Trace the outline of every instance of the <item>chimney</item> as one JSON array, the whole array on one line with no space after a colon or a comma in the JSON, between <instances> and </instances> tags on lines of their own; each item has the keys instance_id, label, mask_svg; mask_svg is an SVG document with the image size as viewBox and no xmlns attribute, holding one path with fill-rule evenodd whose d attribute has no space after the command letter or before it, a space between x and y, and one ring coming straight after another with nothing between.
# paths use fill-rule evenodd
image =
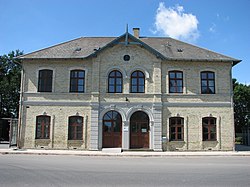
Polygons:
<instances>
[{"instance_id":1,"label":"chimney","mask_svg":"<svg viewBox=\"0 0 250 187\"><path fill-rule=\"evenodd\" d=\"M139 39L140 33L140 28L133 28L134 36L135 37Z\"/></svg>"}]
</instances>

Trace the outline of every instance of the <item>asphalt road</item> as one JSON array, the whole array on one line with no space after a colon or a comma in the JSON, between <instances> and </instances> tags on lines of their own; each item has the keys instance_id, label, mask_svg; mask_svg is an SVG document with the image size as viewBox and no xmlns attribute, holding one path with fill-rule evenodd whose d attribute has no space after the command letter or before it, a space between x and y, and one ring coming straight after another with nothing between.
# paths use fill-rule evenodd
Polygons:
<instances>
[{"instance_id":1,"label":"asphalt road","mask_svg":"<svg viewBox=\"0 0 250 187\"><path fill-rule=\"evenodd\" d=\"M250 157L178 157L148 158L98 157L64 156L15 155L0 155L0 187L19 186L30 186L34 187L45 186L56 186L60 187L67 186L250 186Z\"/></svg>"}]
</instances>

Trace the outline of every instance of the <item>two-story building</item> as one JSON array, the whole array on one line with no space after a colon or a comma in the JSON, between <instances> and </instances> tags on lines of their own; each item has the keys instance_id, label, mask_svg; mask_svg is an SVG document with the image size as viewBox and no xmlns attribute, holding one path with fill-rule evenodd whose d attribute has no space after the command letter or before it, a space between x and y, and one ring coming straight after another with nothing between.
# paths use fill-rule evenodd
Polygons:
<instances>
[{"instance_id":1,"label":"two-story building","mask_svg":"<svg viewBox=\"0 0 250 187\"><path fill-rule=\"evenodd\" d=\"M20 117L19 121L20 139L19 147L28 148L69 149L78 149L99 150L103 148L120 148L124 150L137 149L145 149L158 151L165 150L234 150L234 125L232 95L232 67L240 61L236 59L201 48L167 37L139 37L139 28L134 28L134 36L127 32L119 37L83 37L24 55L19 57L23 68L22 76Z\"/></svg>"}]
</instances>

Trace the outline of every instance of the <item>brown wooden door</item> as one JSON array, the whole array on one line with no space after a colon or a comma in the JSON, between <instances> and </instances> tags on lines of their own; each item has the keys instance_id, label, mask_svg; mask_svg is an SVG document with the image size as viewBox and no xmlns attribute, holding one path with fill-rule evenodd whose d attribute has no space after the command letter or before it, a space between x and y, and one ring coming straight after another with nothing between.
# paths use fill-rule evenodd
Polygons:
<instances>
[{"instance_id":1,"label":"brown wooden door","mask_svg":"<svg viewBox=\"0 0 250 187\"><path fill-rule=\"evenodd\" d=\"M143 112L136 112L131 116L130 127L130 147L131 149L136 148L143 148L148 149L149 147L149 120L147 114Z\"/></svg>"},{"instance_id":2,"label":"brown wooden door","mask_svg":"<svg viewBox=\"0 0 250 187\"><path fill-rule=\"evenodd\" d=\"M105 148L112 148L121 147L122 143L122 122L121 117L119 113L115 111L110 111L105 114L103 120L103 136L102 147Z\"/></svg>"}]
</instances>

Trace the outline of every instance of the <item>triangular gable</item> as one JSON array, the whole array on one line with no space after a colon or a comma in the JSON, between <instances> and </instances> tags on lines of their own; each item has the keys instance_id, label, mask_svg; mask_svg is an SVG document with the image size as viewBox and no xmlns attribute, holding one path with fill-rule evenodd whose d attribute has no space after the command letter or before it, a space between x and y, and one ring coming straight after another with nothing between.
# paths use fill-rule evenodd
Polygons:
<instances>
[{"instance_id":1,"label":"triangular gable","mask_svg":"<svg viewBox=\"0 0 250 187\"><path fill-rule=\"evenodd\" d=\"M160 53L145 43L138 39L129 33L127 32L119 37L118 37L101 48L98 49L93 53L88 56L89 57L97 56L98 54L99 53L108 48L120 44L127 46L130 45L138 45L144 48L157 57L158 58L165 59L167 58Z\"/></svg>"}]
</instances>

